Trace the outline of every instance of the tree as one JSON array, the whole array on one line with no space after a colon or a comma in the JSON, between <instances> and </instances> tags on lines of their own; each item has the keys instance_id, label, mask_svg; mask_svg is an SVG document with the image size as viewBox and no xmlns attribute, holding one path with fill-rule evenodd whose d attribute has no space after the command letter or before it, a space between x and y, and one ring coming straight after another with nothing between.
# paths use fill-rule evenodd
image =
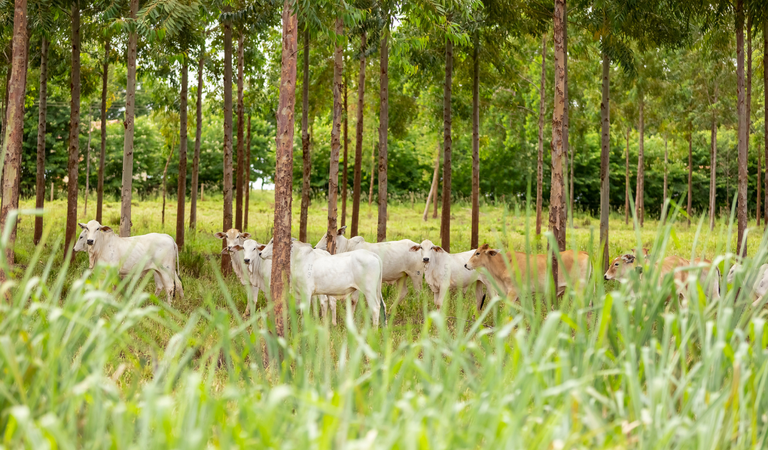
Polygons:
<instances>
[{"instance_id":1,"label":"tree","mask_svg":"<svg viewBox=\"0 0 768 450\"><path fill-rule=\"evenodd\" d=\"M285 0L282 13L282 38L281 79L277 117L277 138L275 182L275 208L273 261L271 277L271 290L275 316L275 328L278 336L284 336L283 308L290 284L291 211L292 195L294 119L297 47L297 17L291 9L291 0Z\"/></svg>"},{"instance_id":2,"label":"tree","mask_svg":"<svg viewBox=\"0 0 768 450\"><path fill-rule=\"evenodd\" d=\"M188 119L187 115L188 111L188 59L186 55L182 55L181 82L180 105L180 115L179 160L177 190L177 212L176 235L176 242L179 249L183 248L184 244L185 230L185 222L184 218L185 212L186 180L187 169L188 125Z\"/></svg>"},{"instance_id":3,"label":"tree","mask_svg":"<svg viewBox=\"0 0 768 450\"><path fill-rule=\"evenodd\" d=\"M471 230L471 242L470 246L473 250L479 247L479 186L480 181L479 162L479 128L480 124L479 107L479 61L478 48L479 44L476 32L473 48L473 77L472 94L473 98L472 103L472 207Z\"/></svg>"},{"instance_id":4,"label":"tree","mask_svg":"<svg viewBox=\"0 0 768 450\"><path fill-rule=\"evenodd\" d=\"M130 236L132 223L131 218L132 185L133 169L135 100L136 82L136 66L138 34L136 29L132 28L129 34L127 49L127 76L126 101L124 127L125 128L122 179L121 204L120 236L125 237ZM138 0L130 0L130 19L134 27L137 16L139 4Z\"/></svg>"},{"instance_id":5,"label":"tree","mask_svg":"<svg viewBox=\"0 0 768 450\"><path fill-rule=\"evenodd\" d=\"M747 161L747 145L748 135L745 96L744 63L744 13L743 0L737 0L735 13L737 56L737 82L738 104L737 108L738 120L738 179L737 212L738 225L737 230L737 255L746 256L747 250L746 242L744 242L747 225L747 186L748 182Z\"/></svg>"},{"instance_id":6,"label":"tree","mask_svg":"<svg viewBox=\"0 0 768 450\"><path fill-rule=\"evenodd\" d=\"M237 135L237 162L236 185L235 229L242 230L243 220L243 201L245 172L244 135L244 130L245 126L244 119L243 85L244 69L244 51L245 35L241 29L238 40L238 51L237 68L238 72L237 85L237 116L238 120Z\"/></svg>"},{"instance_id":7,"label":"tree","mask_svg":"<svg viewBox=\"0 0 768 450\"><path fill-rule=\"evenodd\" d=\"M339 156L341 144L340 139L341 131L342 109L342 101L341 97L342 85L342 75L343 69L342 48L339 40L343 38L344 31L342 18L337 16L335 30L337 41L334 54L334 71L332 88L333 98L333 118L331 136L331 150L329 174L328 208L327 249L331 254L335 254L336 250L337 218L338 174Z\"/></svg>"},{"instance_id":8,"label":"tree","mask_svg":"<svg viewBox=\"0 0 768 450\"><path fill-rule=\"evenodd\" d=\"M765 184L764 217L764 224L768 227L768 118L768 91L768 64L765 63L768 61L768 15L764 14L762 19L763 23L763 71L764 101L764 149L765 173L764 180Z\"/></svg>"},{"instance_id":9,"label":"tree","mask_svg":"<svg viewBox=\"0 0 768 450\"><path fill-rule=\"evenodd\" d=\"M629 204L630 192L630 186L629 151L629 145L630 129L631 128L627 127L626 136L626 148L625 155L626 159L625 164L625 205L624 209L625 215L625 224L628 224L630 203Z\"/></svg>"},{"instance_id":10,"label":"tree","mask_svg":"<svg viewBox=\"0 0 768 450\"><path fill-rule=\"evenodd\" d=\"M40 85L37 146L37 163L36 186L36 209L43 209L45 198L45 147L47 87L47 70L48 42L47 37L43 35L41 41ZM35 217L35 225L33 241L36 246L41 240L43 228L43 216L39 215Z\"/></svg>"},{"instance_id":11,"label":"tree","mask_svg":"<svg viewBox=\"0 0 768 450\"><path fill-rule=\"evenodd\" d=\"M305 22L303 37L303 70L302 93L302 153L303 173L302 182L302 195L300 215L300 235L299 240L303 242L307 242L307 226L308 210L310 203L310 183L311 167L310 136L308 130L308 114L309 104L308 100L309 90L309 24Z\"/></svg>"},{"instance_id":12,"label":"tree","mask_svg":"<svg viewBox=\"0 0 768 450\"><path fill-rule=\"evenodd\" d=\"M602 270L607 271L610 259L609 248L609 238L610 184L609 162L610 152L610 59L605 49L602 53L602 90L601 113L601 164L600 179L601 183L600 208L600 248L602 252Z\"/></svg>"},{"instance_id":13,"label":"tree","mask_svg":"<svg viewBox=\"0 0 768 450\"><path fill-rule=\"evenodd\" d=\"M638 156L635 205L636 215L638 225L642 228L644 220L644 177L645 173L644 168L644 93L641 87L638 87L638 133L639 137Z\"/></svg>"},{"instance_id":14,"label":"tree","mask_svg":"<svg viewBox=\"0 0 768 450\"><path fill-rule=\"evenodd\" d=\"M19 183L23 137L24 101L26 83L28 50L27 17L27 0L16 0L14 6L14 19L12 43L12 63L7 84L6 120L3 132L4 136L3 149L0 159L3 163L4 173L2 181L2 203L0 207L0 230L5 231L10 212L18 209L19 201ZM14 248L17 224L12 224L6 252L6 262L10 268L14 262ZM0 269L0 281L7 280L7 275Z\"/></svg>"},{"instance_id":15,"label":"tree","mask_svg":"<svg viewBox=\"0 0 768 450\"><path fill-rule=\"evenodd\" d=\"M97 188L97 197L96 220L102 223L103 217L103 201L104 179L104 174L106 158L107 132L107 108L109 61L110 41L108 37L105 41L104 48L105 53L103 65L102 80L101 111L100 119L101 137L101 141L99 162Z\"/></svg>"},{"instance_id":16,"label":"tree","mask_svg":"<svg viewBox=\"0 0 768 450\"><path fill-rule=\"evenodd\" d=\"M389 118L389 77L388 73L389 65L389 46L388 48L390 33L390 11L384 11L384 29L382 35L380 47L380 88L379 143L378 218L377 242L382 242L386 240L387 220L387 209L388 195L387 191L388 173L388 140ZM444 247L448 252L450 247Z\"/></svg>"},{"instance_id":17,"label":"tree","mask_svg":"<svg viewBox=\"0 0 768 450\"><path fill-rule=\"evenodd\" d=\"M346 215L348 176L348 145L349 141L348 136L348 105L347 78L345 75L344 80L343 107L343 158L342 181L341 191L342 197L342 205L341 226L346 227Z\"/></svg>"},{"instance_id":18,"label":"tree","mask_svg":"<svg viewBox=\"0 0 768 450\"><path fill-rule=\"evenodd\" d=\"M230 7L225 7L225 13L222 18L221 23L223 28L224 50L224 140L223 167L223 230L228 230L233 227L232 206L232 173L233 169L232 158L232 47L232 20ZM221 263L221 271L229 274L231 266L229 254L225 252L222 256ZM226 241L222 239L222 247L226 247Z\"/></svg>"},{"instance_id":19,"label":"tree","mask_svg":"<svg viewBox=\"0 0 768 450\"><path fill-rule=\"evenodd\" d=\"M198 61L197 80L196 123L196 130L195 143L191 184L191 192L190 223L189 228L195 231L197 220L197 198L200 162L200 153L202 134L202 102L203 80L203 74L205 58L205 41L202 39L200 54Z\"/></svg>"},{"instance_id":20,"label":"tree","mask_svg":"<svg viewBox=\"0 0 768 450\"><path fill-rule=\"evenodd\" d=\"M360 65L358 86L356 131L355 154L353 181L353 191L352 220L350 234L353 237L358 235L358 227L359 217L362 170L363 123L364 119L364 105L366 54L366 30L361 31L360 56Z\"/></svg>"},{"instance_id":21,"label":"tree","mask_svg":"<svg viewBox=\"0 0 768 450\"><path fill-rule=\"evenodd\" d=\"M565 133L564 128L565 112L565 92L566 88L565 77L565 63L567 56L564 45L565 37L565 18L566 0L555 0L553 27L555 66L555 81L554 107L552 127L552 175L549 215L549 229L553 234L559 248L554 250L552 267L554 280L558 279L557 251L565 251L565 239L566 225L563 170L564 166L564 145Z\"/></svg>"},{"instance_id":22,"label":"tree","mask_svg":"<svg viewBox=\"0 0 768 450\"><path fill-rule=\"evenodd\" d=\"M443 149L444 153L443 168L443 190L441 224L441 234L442 247L446 252L450 252L450 221L451 199L451 151L452 147L451 128L452 123L451 110L451 96L453 64L453 43L450 36L445 36L445 70L444 93L443 122L444 128Z\"/></svg>"},{"instance_id":23,"label":"tree","mask_svg":"<svg viewBox=\"0 0 768 450\"><path fill-rule=\"evenodd\" d=\"M77 233L78 170L79 154L80 108L80 95L81 91L80 78L80 11L79 0L74 0L71 9L71 37L72 57L70 89L71 94L68 175L68 181L67 218L65 240L65 258L75 255L71 250Z\"/></svg>"},{"instance_id":24,"label":"tree","mask_svg":"<svg viewBox=\"0 0 768 450\"><path fill-rule=\"evenodd\" d=\"M546 67L546 46L547 34L542 35L542 45L541 56L542 60L541 67L541 78L539 90L540 97L539 104L538 129L537 183L536 194L536 234L538 237L541 233L542 214L543 178L544 128L545 104Z\"/></svg>"}]
</instances>

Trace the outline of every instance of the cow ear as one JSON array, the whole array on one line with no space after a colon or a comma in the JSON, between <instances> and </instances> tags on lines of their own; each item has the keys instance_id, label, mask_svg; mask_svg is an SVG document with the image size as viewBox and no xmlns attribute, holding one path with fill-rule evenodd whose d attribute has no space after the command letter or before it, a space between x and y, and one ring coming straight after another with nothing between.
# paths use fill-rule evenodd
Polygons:
<instances>
[{"instance_id":1,"label":"cow ear","mask_svg":"<svg viewBox=\"0 0 768 450\"><path fill-rule=\"evenodd\" d=\"M344 226L343 226L337 231L337 235L340 236L344 235L345 231L347 227L346 225Z\"/></svg>"},{"instance_id":2,"label":"cow ear","mask_svg":"<svg viewBox=\"0 0 768 450\"><path fill-rule=\"evenodd\" d=\"M111 231L113 230L108 226L102 226L101 225L100 230L104 232Z\"/></svg>"},{"instance_id":3,"label":"cow ear","mask_svg":"<svg viewBox=\"0 0 768 450\"><path fill-rule=\"evenodd\" d=\"M87 225L82 223L78 223L78 224L82 229L87 230Z\"/></svg>"},{"instance_id":4,"label":"cow ear","mask_svg":"<svg viewBox=\"0 0 768 450\"><path fill-rule=\"evenodd\" d=\"M487 254L492 257L497 255L499 253L495 250L489 250L488 249Z\"/></svg>"},{"instance_id":5,"label":"cow ear","mask_svg":"<svg viewBox=\"0 0 768 450\"><path fill-rule=\"evenodd\" d=\"M214 236L220 239L225 239L227 237L226 233L222 232L218 232L214 234Z\"/></svg>"},{"instance_id":6,"label":"cow ear","mask_svg":"<svg viewBox=\"0 0 768 450\"><path fill-rule=\"evenodd\" d=\"M228 254L229 252L229 248L226 247L222 249L220 253L221 255Z\"/></svg>"},{"instance_id":7,"label":"cow ear","mask_svg":"<svg viewBox=\"0 0 768 450\"><path fill-rule=\"evenodd\" d=\"M246 232L245 233L241 233L240 236L241 237L244 239L249 239L251 236L251 234Z\"/></svg>"},{"instance_id":8,"label":"cow ear","mask_svg":"<svg viewBox=\"0 0 768 450\"><path fill-rule=\"evenodd\" d=\"M257 245L257 249L260 251L263 251L266 247L266 245L260 245L258 247Z\"/></svg>"},{"instance_id":9,"label":"cow ear","mask_svg":"<svg viewBox=\"0 0 768 450\"><path fill-rule=\"evenodd\" d=\"M626 263L630 264L634 262L635 260L635 256L630 254L626 254L622 256L623 261Z\"/></svg>"},{"instance_id":10,"label":"cow ear","mask_svg":"<svg viewBox=\"0 0 768 450\"><path fill-rule=\"evenodd\" d=\"M240 245L234 245L236 246L232 246L231 249L237 251L242 251L244 248Z\"/></svg>"},{"instance_id":11,"label":"cow ear","mask_svg":"<svg viewBox=\"0 0 768 450\"><path fill-rule=\"evenodd\" d=\"M410 248L409 251L414 252L420 251L421 249L422 248L418 245L415 245Z\"/></svg>"},{"instance_id":12,"label":"cow ear","mask_svg":"<svg viewBox=\"0 0 768 450\"><path fill-rule=\"evenodd\" d=\"M439 253L445 251L439 246L433 246L432 248L435 252Z\"/></svg>"}]
</instances>

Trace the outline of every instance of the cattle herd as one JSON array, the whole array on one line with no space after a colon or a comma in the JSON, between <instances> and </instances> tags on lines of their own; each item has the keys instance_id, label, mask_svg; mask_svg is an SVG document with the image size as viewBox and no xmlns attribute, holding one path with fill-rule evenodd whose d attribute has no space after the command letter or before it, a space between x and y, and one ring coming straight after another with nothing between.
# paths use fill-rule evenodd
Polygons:
<instances>
[{"instance_id":1,"label":"cattle herd","mask_svg":"<svg viewBox=\"0 0 768 450\"><path fill-rule=\"evenodd\" d=\"M381 317L386 325L386 307L382 294L382 283L394 283L399 290L398 301L403 300L408 292L407 282L409 278L415 292L420 292L424 278L434 295L435 307L440 310L451 289L474 289L477 309L482 309L487 293L502 296L514 301L527 292L544 292L550 280L547 274L548 256L511 251L504 254L486 244L477 249L451 254L426 239L420 244L408 239L370 244L359 236L347 239L342 226L336 237L336 255L327 251L327 235L314 246L294 240L291 246L291 288L301 310L308 309L314 302L318 302L323 316L327 316L330 305L332 325L336 325L336 299L349 297L353 316L360 292L365 297L375 327ZM183 299L183 289L179 274L178 248L172 236L157 233L128 237L118 237L111 228L93 220L86 224L80 223L82 231L73 250L88 253L90 269L97 263L117 266L119 274L124 276L137 269L143 274L153 272L157 296L164 290L170 304L176 295ZM250 286L251 294L245 314L250 314L261 290L269 301L272 260L272 241L264 245L252 239L249 233L231 229L214 235L225 242L222 254L229 253L233 270L243 286ZM678 256L668 256L654 263L660 284L667 274L673 278L678 295L687 303L688 284L693 280L700 282L709 297L720 298L720 270L706 259L687 260ZM588 253L569 250L560 253L561 268L558 272L557 295L562 295L567 287L586 283L591 275L592 267ZM604 276L605 280L624 280L633 271L643 272L639 257L634 252L615 257ZM752 290L756 305L768 291L768 263L760 268ZM733 282L738 272L744 268L735 263L728 273L727 282ZM642 255L646 260L649 252L644 249Z\"/></svg>"}]
</instances>

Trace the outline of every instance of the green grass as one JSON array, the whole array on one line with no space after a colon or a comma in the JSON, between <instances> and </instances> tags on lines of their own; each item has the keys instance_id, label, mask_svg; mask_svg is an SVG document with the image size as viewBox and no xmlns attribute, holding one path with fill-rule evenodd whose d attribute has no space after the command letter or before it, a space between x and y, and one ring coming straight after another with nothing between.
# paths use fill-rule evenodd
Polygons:
<instances>
[{"instance_id":1,"label":"green grass","mask_svg":"<svg viewBox=\"0 0 768 450\"><path fill-rule=\"evenodd\" d=\"M269 307L261 299L259 312L243 322L246 291L233 277L222 279L218 271L220 243L212 234L221 229L221 197L208 197L200 205L198 234L189 234L180 259L186 299L170 307L153 296L150 278L131 276L121 279L111 270L88 271L84 253L68 268L56 249L64 228L65 202L48 204L46 245L32 246L33 217L26 216L20 221L14 286L6 285L11 302L0 302L0 428L3 448L627 448L760 448L768 444L768 338L764 310L752 308L746 291L725 285L721 301L707 301L694 284L687 310L670 298L671 283L658 284L649 272L626 283L603 283L600 272L583 290L569 291L556 303L547 295L512 304L498 299L478 314L473 301L454 294L442 313L434 312L429 288L393 306L394 288L384 289L391 320L387 328L371 330L364 303L353 319L341 305L339 327L291 312L287 339L275 339L267 330ZM617 216L611 218L611 255L645 244L657 254L716 257L733 250L735 241L727 221L720 220L716 230L674 223L675 213L666 227L648 220L640 233ZM481 216L481 241L522 250L537 244L526 231L536 224L526 212L485 204ZM423 204L406 202L389 205L388 239L439 240L438 220L422 221ZM266 241L271 232L272 192L253 192L249 230L258 241ZM578 214L568 235L569 246L594 253L599 220ZM133 209L134 234L161 232L159 201L137 202ZM460 202L452 207L452 251L469 249L469 206ZM309 241L316 242L325 230L327 202L315 200L310 213ZM757 230L750 240L750 270L768 259L768 251ZM360 230L368 240L375 236L376 211L362 205ZM119 204L107 203L104 223L117 226ZM169 202L164 232L175 232L175 205ZM294 199L294 230L298 230L298 202ZM730 261L716 260L725 271Z\"/></svg>"}]
</instances>

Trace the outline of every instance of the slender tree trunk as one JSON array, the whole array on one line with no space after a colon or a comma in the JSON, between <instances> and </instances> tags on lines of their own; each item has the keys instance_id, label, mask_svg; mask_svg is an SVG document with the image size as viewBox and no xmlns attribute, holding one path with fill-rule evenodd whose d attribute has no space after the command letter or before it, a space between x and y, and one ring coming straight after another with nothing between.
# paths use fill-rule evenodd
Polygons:
<instances>
[{"instance_id":1,"label":"slender tree trunk","mask_svg":"<svg viewBox=\"0 0 768 450\"><path fill-rule=\"evenodd\" d=\"M362 155L364 115L365 72L366 62L365 58L366 44L366 31L361 32L360 57L360 64L358 88L356 127L355 159L354 168L353 202L352 209L352 220L350 236L353 237L358 235L359 220L360 198L362 178Z\"/></svg>"},{"instance_id":2,"label":"slender tree trunk","mask_svg":"<svg viewBox=\"0 0 768 450\"><path fill-rule=\"evenodd\" d=\"M89 107L88 126L88 131L86 157L86 184L84 196L84 211L83 215L86 217L88 216L87 211L89 190L90 186L90 160L91 140L91 136L92 114Z\"/></svg>"},{"instance_id":3,"label":"slender tree trunk","mask_svg":"<svg viewBox=\"0 0 768 450\"><path fill-rule=\"evenodd\" d=\"M308 110L309 106L308 101L309 77L309 30L307 24L303 34L304 45L303 54L302 112L302 154L303 166L302 189L302 195L300 215L300 232L299 239L302 243L307 241L307 228L308 210L310 203L310 188L311 164L310 141L310 135L308 131Z\"/></svg>"},{"instance_id":4,"label":"slender tree trunk","mask_svg":"<svg viewBox=\"0 0 768 450\"><path fill-rule=\"evenodd\" d=\"M432 218L435 219L438 217L438 196L440 184L440 173L438 169L437 181L436 182L435 189L433 193L433 211ZM436 159L436 163L439 168L440 162L441 150L439 140L438 142L437 155Z\"/></svg>"},{"instance_id":5,"label":"slender tree trunk","mask_svg":"<svg viewBox=\"0 0 768 450\"><path fill-rule=\"evenodd\" d=\"M285 0L282 13L282 46L281 81L277 114L277 134L274 236L273 263L271 277L271 289L274 306L276 334L284 337L284 326L283 307L289 290L290 282L291 213L292 195L294 119L297 54L297 17L291 9L291 0Z\"/></svg>"},{"instance_id":6,"label":"slender tree trunk","mask_svg":"<svg viewBox=\"0 0 768 450\"><path fill-rule=\"evenodd\" d=\"M563 128L563 148L564 162L567 163L570 155L569 126L569 99L568 66L568 35L567 31L568 19L568 10L566 6L563 11L563 50L564 59L563 63L564 67L564 105ZM563 233L563 242L565 242L565 225L569 215L568 209L572 205L564 205L563 211L564 217L562 235ZM567 182L568 178L568 167L564 164L564 181ZM565 251L564 244L560 244L560 250ZM563 203L568 199L564 198Z\"/></svg>"},{"instance_id":7,"label":"slender tree trunk","mask_svg":"<svg viewBox=\"0 0 768 450\"><path fill-rule=\"evenodd\" d=\"M543 190L543 165L544 143L544 130L545 110L546 100L545 96L546 74L546 50L547 34L542 35L542 47L541 56L542 62L541 66L540 97L538 127L538 146L537 169L536 207L536 235L541 236L542 218Z\"/></svg>"},{"instance_id":8,"label":"slender tree trunk","mask_svg":"<svg viewBox=\"0 0 768 450\"><path fill-rule=\"evenodd\" d=\"M746 256L747 252L746 242L742 243L747 226L747 192L748 174L747 170L748 132L747 112L745 98L744 49L744 21L743 0L737 0L736 7L736 29L737 51L737 79L738 105L737 110L738 114L738 189L737 210L738 228L737 255Z\"/></svg>"},{"instance_id":9,"label":"slender tree trunk","mask_svg":"<svg viewBox=\"0 0 768 450\"><path fill-rule=\"evenodd\" d=\"M110 41L107 39L104 46L105 52L103 67L102 82L101 109L101 141L97 187L97 199L96 220L101 223L102 221L103 200L104 176L106 153L107 125L106 107L108 91L108 75L109 61Z\"/></svg>"},{"instance_id":10,"label":"slender tree trunk","mask_svg":"<svg viewBox=\"0 0 768 450\"><path fill-rule=\"evenodd\" d=\"M248 229L249 216L250 184L251 165L252 161L251 156L251 115L249 112L247 119L247 128L246 151L245 181L245 194L244 217L244 222L243 229L246 230Z\"/></svg>"},{"instance_id":11,"label":"slender tree trunk","mask_svg":"<svg viewBox=\"0 0 768 450\"><path fill-rule=\"evenodd\" d=\"M388 127L389 119L388 96L388 87L389 83L388 72L388 54L389 50L388 43L390 34L389 23L389 15L387 15L380 47L380 112L379 117L380 121L379 128L379 172L378 195L378 224L377 241L382 242L386 240L387 223L388 183Z\"/></svg>"},{"instance_id":12,"label":"slender tree trunk","mask_svg":"<svg viewBox=\"0 0 768 450\"><path fill-rule=\"evenodd\" d=\"M433 195L436 191L438 187L439 167L439 158L440 148L438 144L437 148L437 152L434 169L433 177L429 193L428 194L424 211L423 216L423 221L427 221L428 212L429 212L430 201Z\"/></svg>"},{"instance_id":13,"label":"slender tree trunk","mask_svg":"<svg viewBox=\"0 0 768 450\"><path fill-rule=\"evenodd\" d=\"M768 61L768 21L764 17L763 22L763 44L764 90L764 118L768 118L768 87L768 64L765 62ZM764 119L764 142L765 170L766 172L764 178L765 187L764 192L765 198L763 203L764 205L764 224L768 227L768 119Z\"/></svg>"},{"instance_id":14,"label":"slender tree trunk","mask_svg":"<svg viewBox=\"0 0 768 450\"><path fill-rule=\"evenodd\" d=\"M233 228L232 199L233 166L232 159L232 152L233 148L232 137L232 118L233 114L232 103L232 24L231 20L226 20L222 23L224 38L224 136L223 173L223 231ZM225 274L229 274L231 270L230 257L226 251L222 256L221 261L221 271ZM222 248L226 247L226 240L222 240ZM230 7L225 7L226 12L230 11Z\"/></svg>"},{"instance_id":15,"label":"slender tree trunk","mask_svg":"<svg viewBox=\"0 0 768 450\"><path fill-rule=\"evenodd\" d=\"M333 98L333 110L331 140L331 148L329 174L327 240L328 244L327 249L331 254L335 254L336 250L337 218L338 177L341 129L342 111L342 75L343 71L342 48L338 43L335 48L334 57L334 75L332 88ZM336 27L335 31L338 36L342 36L344 31L342 18L336 18Z\"/></svg>"},{"instance_id":16,"label":"slender tree trunk","mask_svg":"<svg viewBox=\"0 0 768 450\"><path fill-rule=\"evenodd\" d=\"M636 197L635 206L638 224L642 229L644 221L644 92L640 91L639 108L639 121L638 128L639 136L638 159L638 166L636 190Z\"/></svg>"},{"instance_id":17,"label":"slender tree trunk","mask_svg":"<svg viewBox=\"0 0 768 450\"><path fill-rule=\"evenodd\" d=\"M601 184L600 199L601 203L600 216L600 247L602 250L602 256L603 272L607 270L610 256L609 247L609 228L610 194L609 162L610 152L610 60L607 53L602 53L602 91L601 114L601 170L600 174Z\"/></svg>"},{"instance_id":18,"label":"slender tree trunk","mask_svg":"<svg viewBox=\"0 0 768 450\"><path fill-rule=\"evenodd\" d=\"M565 18L566 0L555 0L554 17L555 83L554 107L552 127L552 174L549 216L549 229L553 233L559 248L553 250L552 268L554 281L558 280L558 266L556 252L565 250L565 239L566 223L563 170L565 155L565 142L566 136L564 123L566 114L566 86L565 61L567 57L564 44L566 31L565 26Z\"/></svg>"},{"instance_id":19,"label":"slender tree trunk","mask_svg":"<svg viewBox=\"0 0 768 450\"><path fill-rule=\"evenodd\" d=\"M625 167L625 205L624 209L625 215L625 225L628 224L630 204L629 200L630 196L630 188L629 157L629 144L630 128L627 128L626 138Z\"/></svg>"},{"instance_id":20,"label":"slender tree trunk","mask_svg":"<svg viewBox=\"0 0 768 450\"><path fill-rule=\"evenodd\" d=\"M236 189L235 228L242 231L243 219L243 200L244 188L243 184L244 180L245 165L244 158L244 106L243 97L244 43L245 39L244 34L241 30L238 41L238 51L237 68L238 72L237 85L237 117L238 121L237 130L237 156Z\"/></svg>"},{"instance_id":21,"label":"slender tree trunk","mask_svg":"<svg viewBox=\"0 0 768 450\"><path fill-rule=\"evenodd\" d=\"M187 57L184 56L182 62L181 84L180 107L180 123L178 181L177 186L177 211L176 234L176 242L180 251L184 246L185 240L185 206L187 165L188 130L188 74L189 70Z\"/></svg>"},{"instance_id":22,"label":"slender tree trunk","mask_svg":"<svg viewBox=\"0 0 768 450\"><path fill-rule=\"evenodd\" d=\"M343 160L342 183L341 189L342 201L342 206L341 225L342 227L346 226L347 194L348 174L348 106L347 78L345 75L344 80L343 109Z\"/></svg>"},{"instance_id":23,"label":"slender tree trunk","mask_svg":"<svg viewBox=\"0 0 768 450\"><path fill-rule=\"evenodd\" d=\"M709 208L710 230L714 230L716 214L716 185L717 163L717 124L715 112L713 110L711 130L710 173L710 183ZM714 102L717 103L717 85L715 81L714 98Z\"/></svg>"},{"instance_id":24,"label":"slender tree trunk","mask_svg":"<svg viewBox=\"0 0 768 450\"><path fill-rule=\"evenodd\" d=\"M756 225L759 226L761 222L762 209L761 208L761 185L762 181L761 177L762 173L761 162L761 155L758 151L757 164L757 180L756 187L757 191L756 200Z\"/></svg>"},{"instance_id":25,"label":"slender tree trunk","mask_svg":"<svg viewBox=\"0 0 768 450\"><path fill-rule=\"evenodd\" d=\"M691 223L692 209L692 174L693 170L692 147L692 124L689 124L689 141L688 164L688 187L687 216L688 214L687 223L690 228Z\"/></svg>"},{"instance_id":26,"label":"slender tree trunk","mask_svg":"<svg viewBox=\"0 0 768 450\"><path fill-rule=\"evenodd\" d=\"M127 74L126 103L124 127L124 149L122 174L121 207L120 236L127 237L131 235L131 209L134 141L134 116L135 106L136 72L137 46L138 36L136 31L131 31L129 35L127 50ZM136 20L139 4L139 0L130 0L130 19Z\"/></svg>"},{"instance_id":27,"label":"slender tree trunk","mask_svg":"<svg viewBox=\"0 0 768 450\"><path fill-rule=\"evenodd\" d=\"M46 145L45 136L46 132L47 96L47 70L48 42L47 38L43 35L41 41L40 87L38 127L37 148L36 198L36 209L44 209L45 193L45 157ZM43 216L39 215L35 217L35 225L33 242L36 246L41 240L43 228Z\"/></svg>"},{"instance_id":28,"label":"slender tree trunk","mask_svg":"<svg viewBox=\"0 0 768 450\"><path fill-rule=\"evenodd\" d=\"M569 183L569 207L570 213L568 216L569 226L573 229L573 222L574 196L574 171L575 151L576 147L569 147L570 157L569 168L570 172Z\"/></svg>"},{"instance_id":29,"label":"slender tree trunk","mask_svg":"<svg viewBox=\"0 0 768 450\"><path fill-rule=\"evenodd\" d=\"M175 142L175 136L173 137L169 153L164 169L162 177L162 185L163 193L161 224L164 230L165 218L166 203L167 189L167 170L173 155L176 143Z\"/></svg>"},{"instance_id":30,"label":"slender tree trunk","mask_svg":"<svg viewBox=\"0 0 768 450\"><path fill-rule=\"evenodd\" d=\"M376 143L372 151L372 155L370 175L370 183L369 190L368 205L370 210L372 202L373 195L373 191L375 176L375 166L378 143Z\"/></svg>"},{"instance_id":31,"label":"slender tree trunk","mask_svg":"<svg viewBox=\"0 0 768 450\"><path fill-rule=\"evenodd\" d=\"M479 247L479 175L479 92L479 59L478 50L479 42L476 36L473 51L473 107L472 116L473 120L472 145L472 202L471 239L470 248L475 249Z\"/></svg>"},{"instance_id":32,"label":"slender tree trunk","mask_svg":"<svg viewBox=\"0 0 768 450\"><path fill-rule=\"evenodd\" d=\"M78 183L80 114L80 95L81 91L80 80L80 9L78 0L74 0L72 4L71 17L72 22L71 39L71 79L70 83L71 93L68 174L68 188L67 217L65 241L65 257L68 258L74 255L72 247L76 238L77 219Z\"/></svg>"},{"instance_id":33,"label":"slender tree trunk","mask_svg":"<svg viewBox=\"0 0 768 450\"><path fill-rule=\"evenodd\" d=\"M661 207L662 209L662 224L666 223L666 215L665 206L667 202L668 194L668 138L666 132L664 134L664 161L663 188L663 199Z\"/></svg>"},{"instance_id":34,"label":"slender tree trunk","mask_svg":"<svg viewBox=\"0 0 768 450\"><path fill-rule=\"evenodd\" d=\"M450 253L450 232L451 190L451 154L452 146L451 127L452 123L451 110L452 77L453 61L453 42L446 36L445 69L444 100L444 140L443 149L444 153L443 168L443 189L441 227L441 233L442 247L445 251Z\"/></svg>"},{"instance_id":35,"label":"slender tree trunk","mask_svg":"<svg viewBox=\"0 0 768 450\"><path fill-rule=\"evenodd\" d=\"M0 230L4 231L10 211L18 209L19 203L19 185L23 137L24 104L26 83L28 51L27 18L27 0L16 0L14 6L14 19L12 43L12 63L9 69L10 76L7 82L8 95L5 126L2 131L4 135L3 145L0 160L4 169L4 175L2 181L2 200L0 208ZM14 263L14 247L16 236L17 224L13 223L6 250L6 262L10 268ZM7 275L0 269L0 282L7 280Z\"/></svg>"},{"instance_id":36,"label":"slender tree trunk","mask_svg":"<svg viewBox=\"0 0 768 450\"><path fill-rule=\"evenodd\" d=\"M190 190L191 196L190 221L189 229L196 230L197 214L197 190L199 178L199 166L200 152L202 133L202 101L203 79L205 48L203 42L198 63L197 82L196 120L196 129L195 146L193 160L192 178L191 181L192 185Z\"/></svg>"}]
</instances>

